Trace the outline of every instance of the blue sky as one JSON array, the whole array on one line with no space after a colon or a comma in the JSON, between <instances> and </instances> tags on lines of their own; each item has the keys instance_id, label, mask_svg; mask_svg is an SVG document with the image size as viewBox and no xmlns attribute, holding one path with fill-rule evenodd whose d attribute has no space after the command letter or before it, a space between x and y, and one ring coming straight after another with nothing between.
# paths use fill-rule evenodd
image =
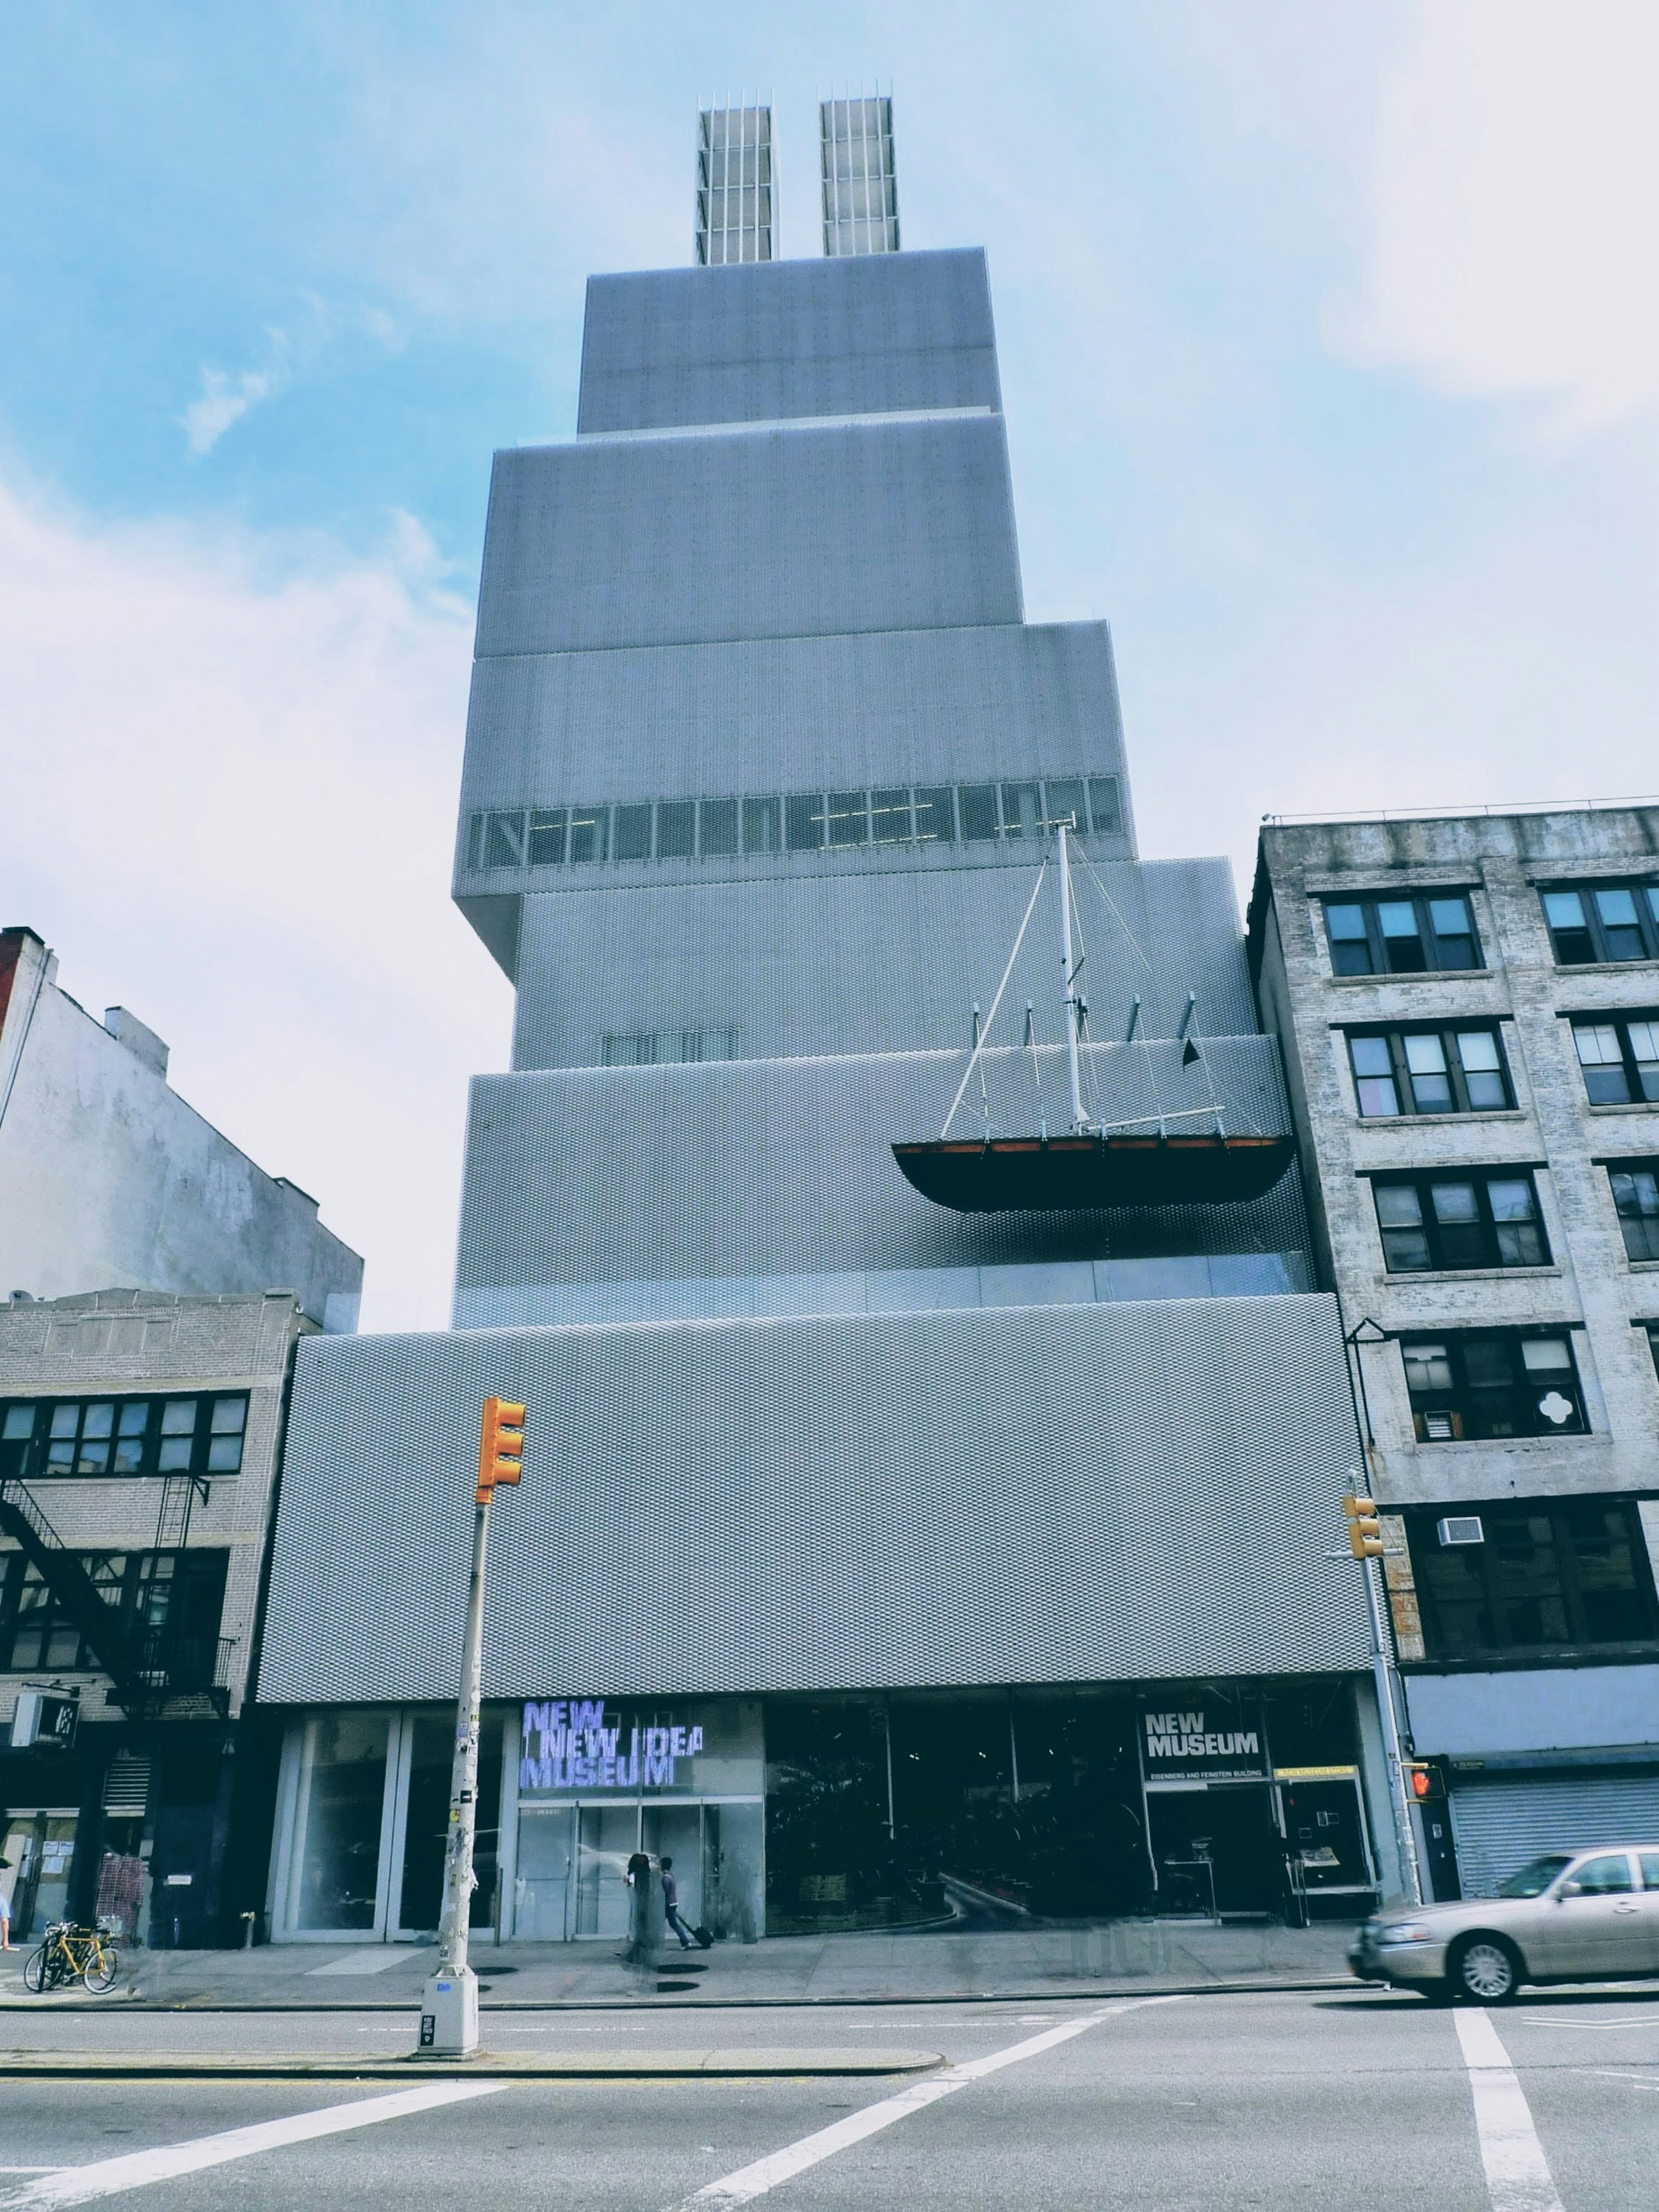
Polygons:
<instances>
[{"instance_id":1,"label":"blue sky","mask_svg":"<svg viewBox=\"0 0 1659 2212\"><path fill-rule=\"evenodd\" d=\"M1381 0L1374 6L1175 0L1034 8L471 5L84 5L9 16L0 146L0 684L12 802L0 815L6 920L29 920L59 949L64 985L90 1006L124 1001L170 1038L178 1086L265 1164L301 1182L369 1257L369 1320L435 1326L446 1316L465 1073L505 1060L507 992L446 901L471 620L491 448L571 432L585 275L689 259L692 119L698 94L770 90L781 138L783 250L814 252L814 100L821 91L892 84L906 243L988 246L1031 617L1109 616L1115 627L1144 849L1229 852L1243 876L1262 811L1608 795L1656 787L1655 155L1643 89L1659 66L1659 26L1637 0Z\"/></svg>"}]
</instances>

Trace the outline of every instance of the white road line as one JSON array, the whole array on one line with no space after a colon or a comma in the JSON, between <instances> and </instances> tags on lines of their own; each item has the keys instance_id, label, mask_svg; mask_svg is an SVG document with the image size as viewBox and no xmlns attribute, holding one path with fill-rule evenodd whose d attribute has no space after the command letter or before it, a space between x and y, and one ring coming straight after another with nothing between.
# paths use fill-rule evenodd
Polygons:
<instances>
[{"instance_id":1,"label":"white road line","mask_svg":"<svg viewBox=\"0 0 1659 2212\"><path fill-rule=\"evenodd\" d=\"M466 2081L446 2080L398 2092L313 2111L172 2145L60 2170L21 2190L0 2197L3 2212L42 2212L42 2209L76 2205L276 2148L500 2092L508 2085L502 2081Z\"/></svg>"},{"instance_id":2,"label":"white road line","mask_svg":"<svg viewBox=\"0 0 1659 2212\"><path fill-rule=\"evenodd\" d=\"M1493 2212L1565 2212L1515 2069L1491 2019L1485 2010L1459 2008L1452 2014L1469 2079L1481 2157Z\"/></svg>"},{"instance_id":3,"label":"white road line","mask_svg":"<svg viewBox=\"0 0 1659 2212\"><path fill-rule=\"evenodd\" d=\"M1054 2048L1111 2017L1146 2005L1180 2002L1178 1996L1121 2001L990 2055L946 2069L700 2190L672 2209L672 2212L692 2212L692 2208L710 2208L715 2212L749 2203L799 2173L991 2074Z\"/></svg>"},{"instance_id":4,"label":"white road line","mask_svg":"<svg viewBox=\"0 0 1659 2212\"><path fill-rule=\"evenodd\" d=\"M1659 2081L1644 2076L1603 2069L1585 2069L1581 2070L1594 2074L1601 2078L1620 2080L1651 2091L1659 2092Z\"/></svg>"}]
</instances>

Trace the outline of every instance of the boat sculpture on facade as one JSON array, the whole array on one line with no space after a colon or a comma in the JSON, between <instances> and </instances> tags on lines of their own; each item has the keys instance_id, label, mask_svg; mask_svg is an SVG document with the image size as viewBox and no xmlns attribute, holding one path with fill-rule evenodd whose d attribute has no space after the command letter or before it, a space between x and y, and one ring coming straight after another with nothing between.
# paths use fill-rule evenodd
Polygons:
<instances>
[{"instance_id":1,"label":"boat sculpture on facade","mask_svg":"<svg viewBox=\"0 0 1659 2212\"><path fill-rule=\"evenodd\" d=\"M981 1028L975 1008L973 1050L939 1139L892 1144L894 1158L911 1185L933 1202L963 1212L1091 1210L1109 1207L1242 1202L1260 1198L1276 1184L1290 1165L1294 1146L1289 1134L1228 1131L1224 1103L1212 1095L1204 1106L1109 1121L1085 1111L1081 1047L1085 1038L1088 1006L1078 987L1083 962L1073 957L1070 819L1053 823L1060 908L1060 944L1070 1115L1065 1131L1050 1135L1040 1111L1036 1133L1000 1134L991 1129L988 1111L981 1134L952 1136L951 1128L982 1054L1048 868L1046 855L988 1017ZM1177 1035L1187 1066L1202 1058L1192 1030L1197 997L1190 991ZM1140 1012L1136 998L1124 1042L1133 1045ZM1027 1004L1025 1043L1036 1054L1031 1009ZM1206 1129L1171 1130L1170 1122L1209 1121Z\"/></svg>"}]
</instances>

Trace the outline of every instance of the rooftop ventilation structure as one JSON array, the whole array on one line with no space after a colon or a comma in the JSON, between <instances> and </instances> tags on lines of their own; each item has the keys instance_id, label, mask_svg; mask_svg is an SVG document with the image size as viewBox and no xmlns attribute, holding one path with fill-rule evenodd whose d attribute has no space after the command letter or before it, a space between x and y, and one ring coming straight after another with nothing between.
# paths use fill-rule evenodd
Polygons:
<instances>
[{"instance_id":1,"label":"rooftop ventilation structure","mask_svg":"<svg viewBox=\"0 0 1659 2212\"><path fill-rule=\"evenodd\" d=\"M699 266L773 260L776 256L775 164L771 106L757 103L699 109L695 253Z\"/></svg>"},{"instance_id":2,"label":"rooftop ventilation structure","mask_svg":"<svg viewBox=\"0 0 1659 2212\"><path fill-rule=\"evenodd\" d=\"M900 240L895 167L891 99L888 96L823 100L819 104L823 249L830 257L899 252Z\"/></svg>"}]
</instances>

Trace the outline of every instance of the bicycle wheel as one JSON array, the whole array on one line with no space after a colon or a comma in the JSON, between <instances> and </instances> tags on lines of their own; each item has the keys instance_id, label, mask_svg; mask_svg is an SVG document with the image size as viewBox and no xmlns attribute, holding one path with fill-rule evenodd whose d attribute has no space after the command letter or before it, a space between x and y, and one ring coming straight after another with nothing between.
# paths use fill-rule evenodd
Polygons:
<instances>
[{"instance_id":1,"label":"bicycle wheel","mask_svg":"<svg viewBox=\"0 0 1659 2212\"><path fill-rule=\"evenodd\" d=\"M43 1943L32 1953L26 1962L23 1971L24 1988L31 1993L41 1994L46 1984L47 1958L46 1946Z\"/></svg>"},{"instance_id":2,"label":"bicycle wheel","mask_svg":"<svg viewBox=\"0 0 1659 2212\"><path fill-rule=\"evenodd\" d=\"M101 1993L110 1989L118 1976L118 1959L114 1947L94 1944L90 1947L82 1978L86 1989L91 1993Z\"/></svg>"}]
</instances>

